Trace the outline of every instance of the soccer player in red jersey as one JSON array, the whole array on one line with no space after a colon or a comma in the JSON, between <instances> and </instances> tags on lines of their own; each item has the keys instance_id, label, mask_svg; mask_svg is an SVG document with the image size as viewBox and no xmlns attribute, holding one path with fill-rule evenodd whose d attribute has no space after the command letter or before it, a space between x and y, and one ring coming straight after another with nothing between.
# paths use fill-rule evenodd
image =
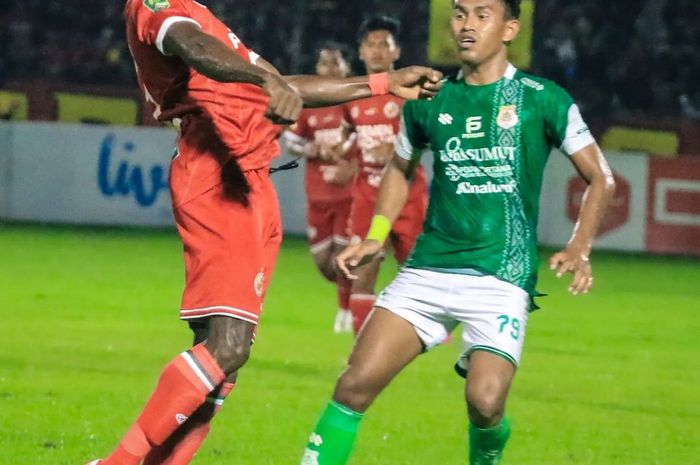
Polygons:
<instances>
[{"instance_id":1,"label":"soccer player in red jersey","mask_svg":"<svg viewBox=\"0 0 700 465\"><path fill-rule=\"evenodd\" d=\"M349 223L351 240L356 241L366 236L373 216L379 186L385 169L393 154L395 138L399 131L403 99L392 95L382 95L346 103L346 117L350 126L357 133L357 144L360 150L359 171L353 187L353 199ZM369 73L379 73L391 71L400 56L400 50L397 40L401 24L395 19L383 16L368 18L359 29L359 55ZM393 225L389 241L393 247L397 261L402 264L408 257L422 228L427 206L427 184L423 168L419 166L414 173L408 200L399 217ZM357 280L353 281L349 307L353 316L353 329L357 334L373 307L375 299L375 286L381 262L381 257L356 269Z\"/></svg>"},{"instance_id":2,"label":"soccer player in red jersey","mask_svg":"<svg viewBox=\"0 0 700 465\"><path fill-rule=\"evenodd\" d=\"M357 158L349 158L353 138L347 138L347 131L343 128L344 112L343 106L304 109L298 121L285 135L287 148L293 154L306 159L305 185L307 197L307 234L315 264L321 273L327 280L336 284L338 300L338 311L335 318L334 331L338 333L352 331L352 315L349 309L351 283L347 278L336 273L334 262L335 257L349 242L347 235L347 223L350 211L352 181L357 169ZM349 65L343 55L342 47L336 44L328 43L319 49L316 69L318 76L335 77L346 77L349 72Z\"/></svg>"},{"instance_id":3,"label":"soccer player in red jersey","mask_svg":"<svg viewBox=\"0 0 700 465\"><path fill-rule=\"evenodd\" d=\"M187 465L209 432L209 422L233 386L238 369L245 364L282 237L277 197L269 177L270 161L280 153L277 138L282 124L292 124L298 117L303 105L327 105L389 92L408 98L430 97L438 91L441 74L427 68L414 67L388 74L344 79L313 76L284 77L242 43L238 37L201 4L192 0L127 0L125 7L127 40L136 66L139 82L159 121L172 121L179 128L178 153L171 164L170 183L176 226L184 244L186 281L180 316L191 323L195 333L195 346L174 358L164 369L144 409L113 453L101 465Z\"/></svg>"}]
</instances>

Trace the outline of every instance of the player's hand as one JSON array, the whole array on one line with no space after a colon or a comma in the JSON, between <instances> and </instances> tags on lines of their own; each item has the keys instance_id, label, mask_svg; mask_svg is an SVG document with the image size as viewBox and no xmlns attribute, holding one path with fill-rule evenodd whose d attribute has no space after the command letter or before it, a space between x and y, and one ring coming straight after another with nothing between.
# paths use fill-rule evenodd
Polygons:
<instances>
[{"instance_id":1,"label":"player's hand","mask_svg":"<svg viewBox=\"0 0 700 465\"><path fill-rule=\"evenodd\" d=\"M395 147L393 143L387 142L381 142L374 147L368 150L366 155L372 157L372 162L381 165L387 165L393 157Z\"/></svg>"},{"instance_id":2,"label":"player's hand","mask_svg":"<svg viewBox=\"0 0 700 465\"><path fill-rule=\"evenodd\" d=\"M430 68L418 66L412 66L389 73L389 91L393 94L406 100L427 99L434 97L439 91L442 86L443 73Z\"/></svg>"},{"instance_id":3,"label":"player's hand","mask_svg":"<svg viewBox=\"0 0 700 465\"><path fill-rule=\"evenodd\" d=\"M351 270L368 263L380 255L383 249L383 245L377 241L373 240L365 240L357 244L350 245L339 254L336 258L336 265L340 271L347 279L354 280L358 279L358 276L353 274Z\"/></svg>"},{"instance_id":4,"label":"player's hand","mask_svg":"<svg viewBox=\"0 0 700 465\"><path fill-rule=\"evenodd\" d=\"M580 250L572 247L569 247L557 253L550 258L550 269L556 272L557 278L561 278L564 274L569 273L573 274L573 279L568 290L574 295L581 293L588 293L593 285L593 275L588 255Z\"/></svg>"},{"instance_id":5,"label":"player's hand","mask_svg":"<svg viewBox=\"0 0 700 465\"><path fill-rule=\"evenodd\" d=\"M306 158L311 159L315 159L319 157L319 145L314 142L307 142L303 147L303 156Z\"/></svg>"},{"instance_id":6,"label":"player's hand","mask_svg":"<svg viewBox=\"0 0 700 465\"><path fill-rule=\"evenodd\" d=\"M343 146L342 142L334 145L326 144L322 144L319 149L319 158L324 161L335 162L341 159L344 155Z\"/></svg>"},{"instance_id":7,"label":"player's hand","mask_svg":"<svg viewBox=\"0 0 700 465\"><path fill-rule=\"evenodd\" d=\"M328 182L336 185L343 186L347 185L354 177L356 173L356 169L355 165L351 162L345 159L341 159L336 162L335 170L332 173L332 175Z\"/></svg>"},{"instance_id":8,"label":"player's hand","mask_svg":"<svg viewBox=\"0 0 700 465\"><path fill-rule=\"evenodd\" d=\"M273 73L266 73L262 87L270 98L266 116L276 124L289 124L293 123L298 119L303 107L303 102L298 92L291 87L279 76Z\"/></svg>"}]
</instances>

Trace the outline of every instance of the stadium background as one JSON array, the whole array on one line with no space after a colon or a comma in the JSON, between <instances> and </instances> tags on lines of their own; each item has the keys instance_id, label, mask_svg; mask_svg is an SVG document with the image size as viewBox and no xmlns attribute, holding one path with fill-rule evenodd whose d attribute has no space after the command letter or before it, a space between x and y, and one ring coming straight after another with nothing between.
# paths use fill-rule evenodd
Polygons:
<instances>
[{"instance_id":1,"label":"stadium background","mask_svg":"<svg viewBox=\"0 0 700 465\"><path fill-rule=\"evenodd\" d=\"M9 122L0 122L0 314L4 328L0 345L0 464L76 464L105 452L126 428L164 362L189 342L188 331L174 319L182 281L180 246L172 228L123 227L127 225L161 225L170 223L164 184L172 132L130 126L154 126L135 86L133 68L123 40L122 1L0 0L0 117ZM698 0L588 1L534 0L531 39L522 44L516 61L532 72L553 79L573 93L617 173L620 188L599 243L608 251L593 254L598 288L585 298L574 298L543 268L540 288L549 295L531 321L522 370L516 382L510 406L516 432L504 464L695 464L700 453L700 411L696 397L700 379L700 260L700 33ZM290 237L284 245L253 359L195 465L225 462L256 464L294 463L351 345L351 338L329 332L334 311L333 289L318 278L302 238ZM425 1L221 0L206 2L248 44L286 73L312 72L316 45L329 38L355 48L355 31L364 16L380 11L403 19L401 64L434 62L448 71L439 37L443 0ZM412 366L373 407L361 434L358 453L351 464L464 463L465 422L459 380L449 372L458 346L441 347ZM553 247L569 234L582 187L554 156L545 190L542 240ZM290 231L304 231L300 173L281 173L277 178ZM142 192L113 175L122 165L151 181ZM390 261L383 269L382 282L387 283L396 269Z\"/></svg>"}]
</instances>

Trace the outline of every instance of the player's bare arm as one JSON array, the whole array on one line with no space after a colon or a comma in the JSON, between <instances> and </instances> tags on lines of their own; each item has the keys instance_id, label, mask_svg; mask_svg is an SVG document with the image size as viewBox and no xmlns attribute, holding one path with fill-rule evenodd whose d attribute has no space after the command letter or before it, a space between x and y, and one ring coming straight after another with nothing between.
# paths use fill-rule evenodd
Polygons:
<instances>
[{"instance_id":1,"label":"player's bare arm","mask_svg":"<svg viewBox=\"0 0 700 465\"><path fill-rule=\"evenodd\" d=\"M229 46L216 38L201 31L198 26L188 22L179 22L170 27L163 41L164 51L168 54L178 56L189 66L205 76L220 82L250 83L262 87L270 97L267 116L275 122L281 124L295 122L302 110L302 102L297 92L288 85L277 72L248 62L241 57Z\"/></svg>"},{"instance_id":2,"label":"player's bare arm","mask_svg":"<svg viewBox=\"0 0 700 465\"><path fill-rule=\"evenodd\" d=\"M388 166L380 185L375 211L375 219L379 217L388 220L389 226L397 219L408 198L410 187L410 179L414 167L410 162L395 154ZM341 272L349 279L357 279L358 277L352 273L353 269L368 263L379 255L383 248L383 241L372 239L369 233L367 238L360 243L351 245L341 252L336 259L336 263Z\"/></svg>"},{"instance_id":3,"label":"player's bare arm","mask_svg":"<svg viewBox=\"0 0 700 465\"><path fill-rule=\"evenodd\" d=\"M369 84L369 77L365 76L349 78L336 78L317 76L286 76L286 81L298 91L306 106L328 106L353 100L371 97L372 93ZM441 87L442 73L427 67L413 66L388 73L388 91L397 96L409 100L434 97Z\"/></svg>"},{"instance_id":4,"label":"player's bare arm","mask_svg":"<svg viewBox=\"0 0 700 465\"><path fill-rule=\"evenodd\" d=\"M550 268L556 271L557 278L567 273L574 274L569 290L572 294L587 293L593 285L593 276L589 258L590 252L601 221L615 190L615 182L611 171L605 158L597 144L591 144L571 156L571 160L579 173L586 181L588 185L584 195L582 204L572 236L564 250L552 256L550 260Z\"/></svg>"}]
</instances>

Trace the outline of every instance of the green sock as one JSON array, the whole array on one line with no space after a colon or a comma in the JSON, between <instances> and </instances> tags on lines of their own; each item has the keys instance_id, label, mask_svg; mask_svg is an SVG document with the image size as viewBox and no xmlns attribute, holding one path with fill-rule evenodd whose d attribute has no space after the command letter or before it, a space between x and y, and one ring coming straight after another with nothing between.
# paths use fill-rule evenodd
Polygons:
<instances>
[{"instance_id":1,"label":"green sock","mask_svg":"<svg viewBox=\"0 0 700 465\"><path fill-rule=\"evenodd\" d=\"M500 423L493 427L485 429L479 428L470 423L469 430L469 460L470 465L497 465L500 461L504 449L511 432L510 423L507 417L503 417Z\"/></svg>"},{"instance_id":2,"label":"green sock","mask_svg":"<svg viewBox=\"0 0 700 465\"><path fill-rule=\"evenodd\" d=\"M326 408L309 440L300 465L345 465L350 455L363 414L354 411L335 402L331 401Z\"/></svg>"}]
</instances>

